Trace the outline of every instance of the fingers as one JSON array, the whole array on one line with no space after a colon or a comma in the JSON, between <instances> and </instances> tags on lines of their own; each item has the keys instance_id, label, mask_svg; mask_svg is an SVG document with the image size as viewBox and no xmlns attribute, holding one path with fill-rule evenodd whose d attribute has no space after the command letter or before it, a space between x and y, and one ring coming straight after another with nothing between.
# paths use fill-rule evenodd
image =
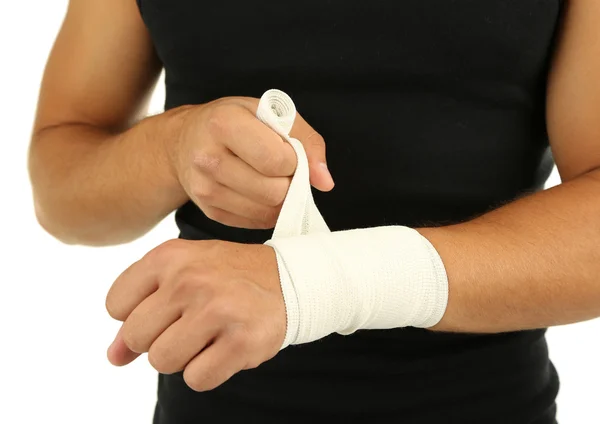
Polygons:
<instances>
[{"instance_id":1,"label":"fingers","mask_svg":"<svg viewBox=\"0 0 600 424\"><path fill-rule=\"evenodd\" d=\"M106 309L111 317L120 321L125 321L131 313L141 302L159 289L161 279L178 269L179 265L185 262L189 256L189 251L190 244L198 244L186 240L178 239L171 239L154 248L120 274L110 288L106 298Z\"/></svg>"},{"instance_id":2,"label":"fingers","mask_svg":"<svg viewBox=\"0 0 600 424\"><path fill-rule=\"evenodd\" d=\"M159 290L155 293L144 300L133 310L123 325L120 332L122 338L126 346L133 352L142 353L147 352L154 341L168 328L182 316L183 305L178 305L173 302L169 302L169 299L165 297L164 291Z\"/></svg>"},{"instance_id":3,"label":"fingers","mask_svg":"<svg viewBox=\"0 0 600 424\"><path fill-rule=\"evenodd\" d=\"M335 184L326 163L322 162L309 161L309 168L310 182L312 186L321 191L326 192L330 191L334 188Z\"/></svg>"},{"instance_id":4,"label":"fingers","mask_svg":"<svg viewBox=\"0 0 600 424\"><path fill-rule=\"evenodd\" d=\"M246 108L241 106L237 108L231 105L214 107L208 122L210 132L214 139L218 140L237 156L252 167L265 176L277 177L290 176L294 173L297 161L293 148L271 129L259 120Z\"/></svg>"},{"instance_id":5,"label":"fingers","mask_svg":"<svg viewBox=\"0 0 600 424\"><path fill-rule=\"evenodd\" d=\"M253 229L269 229L274 228L273 224L251 220L218 208L209 206L204 206L202 209L204 213L208 218L227 226L236 228Z\"/></svg>"},{"instance_id":6,"label":"fingers","mask_svg":"<svg viewBox=\"0 0 600 424\"><path fill-rule=\"evenodd\" d=\"M198 203L202 205L204 213L211 219L223 223L223 211L243 219L243 222L251 221L256 225L267 228L273 228L276 222L280 210L280 206L265 206L249 199L227 187L221 184L213 183L209 194L202 194L196 199Z\"/></svg>"},{"instance_id":7,"label":"fingers","mask_svg":"<svg viewBox=\"0 0 600 424\"><path fill-rule=\"evenodd\" d=\"M305 150L309 164L310 172L310 183L316 188L322 191L330 191L334 186L334 182L327 167L326 154L326 146L323 137L308 124L300 114L297 114L290 136L299 140L302 144Z\"/></svg>"},{"instance_id":8,"label":"fingers","mask_svg":"<svg viewBox=\"0 0 600 424\"><path fill-rule=\"evenodd\" d=\"M192 166L185 167L180 176L189 197L210 219L231 227L254 229L270 229L275 226L297 164L297 158L294 149L274 131L256 117L257 99L245 98L224 98L203 109L201 129L204 135L203 140L210 140L197 148L191 150ZM308 158L310 181L313 186L322 191L329 191L335 186L326 164L325 141L298 113L291 135L302 142Z\"/></svg>"},{"instance_id":9,"label":"fingers","mask_svg":"<svg viewBox=\"0 0 600 424\"><path fill-rule=\"evenodd\" d=\"M155 267L149 266L148 261L143 259L136 262L126 269L115 281L107 294L105 306L110 316L115 319L121 321L125 321L129 315L139 304L144 299L153 293L158 289L158 277L155 271Z\"/></svg>"},{"instance_id":10,"label":"fingers","mask_svg":"<svg viewBox=\"0 0 600 424\"><path fill-rule=\"evenodd\" d=\"M239 158L230 153L219 158L217 166L213 161L196 161L196 174L195 183L189 194L193 201L200 206L204 213L211 219L229 226L244 228L263 229L273 228L277 221L281 207L287 193L291 179L290 177L268 177L261 174Z\"/></svg>"},{"instance_id":11,"label":"fingers","mask_svg":"<svg viewBox=\"0 0 600 424\"><path fill-rule=\"evenodd\" d=\"M168 328L153 342L148 351L148 359L151 365L159 372L163 374L171 374L183 370L188 363L211 342L218 333L219 327L203 319L203 315L197 316L190 314L184 316L174 323Z\"/></svg>"},{"instance_id":12,"label":"fingers","mask_svg":"<svg viewBox=\"0 0 600 424\"><path fill-rule=\"evenodd\" d=\"M192 389L196 391L203 391L212 390L231 378L235 374L240 371L254 366L249 364L243 337L237 337L232 333L224 333L216 338L215 342L210 345L193 359L189 363L185 368L183 375L186 384Z\"/></svg>"},{"instance_id":13,"label":"fingers","mask_svg":"<svg viewBox=\"0 0 600 424\"><path fill-rule=\"evenodd\" d=\"M265 176L254 169L242 160L232 154L226 154L221 159L219 167L211 167L201 166L200 170L214 179L219 183L252 200L262 205L269 206L279 206L283 203L291 181L291 177L269 177Z\"/></svg>"},{"instance_id":14,"label":"fingers","mask_svg":"<svg viewBox=\"0 0 600 424\"><path fill-rule=\"evenodd\" d=\"M122 334L122 326L114 340L107 350L107 357L109 361L112 365L119 366L123 366L133 362L136 358L140 356L140 353L134 352L128 348L123 339Z\"/></svg>"}]
</instances>

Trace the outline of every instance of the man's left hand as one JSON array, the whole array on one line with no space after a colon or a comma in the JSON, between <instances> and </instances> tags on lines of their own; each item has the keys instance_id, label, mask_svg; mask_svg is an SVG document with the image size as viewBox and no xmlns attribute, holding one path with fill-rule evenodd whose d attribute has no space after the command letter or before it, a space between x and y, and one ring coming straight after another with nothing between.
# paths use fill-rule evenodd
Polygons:
<instances>
[{"instance_id":1,"label":"man's left hand","mask_svg":"<svg viewBox=\"0 0 600 424\"><path fill-rule=\"evenodd\" d=\"M286 330L286 311L280 285L275 252L270 246L241 244L219 241L191 241L175 239L158 246L122 273L113 284L107 296L106 309L112 317L124 323L106 354L113 365L121 366L129 363L146 351L150 363L159 373L170 374L183 370L184 381L195 391L210 390L220 385L241 370L254 368L275 356L282 345Z\"/></svg>"}]
</instances>

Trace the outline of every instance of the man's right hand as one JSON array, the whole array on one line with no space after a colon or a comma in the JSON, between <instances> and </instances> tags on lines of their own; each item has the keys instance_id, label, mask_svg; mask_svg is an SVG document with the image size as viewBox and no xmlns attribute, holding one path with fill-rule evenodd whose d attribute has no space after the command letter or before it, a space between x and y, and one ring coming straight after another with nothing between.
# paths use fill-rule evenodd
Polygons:
<instances>
[{"instance_id":1,"label":"man's right hand","mask_svg":"<svg viewBox=\"0 0 600 424\"><path fill-rule=\"evenodd\" d=\"M125 243L138 238L191 198L209 217L226 225L250 228L273 227L295 167L295 154L289 145L255 117L258 98L230 97L195 106L183 106L144 119L147 102L163 66L135 1L109 0L71 0L62 26L46 65L31 142L28 167L32 185L36 215L41 226L49 233L65 243L101 246ZM334 185L327 171L318 164L325 161L325 146L322 138L299 115L291 135L303 142L309 158L312 185L325 192Z\"/></svg>"},{"instance_id":2,"label":"man's right hand","mask_svg":"<svg viewBox=\"0 0 600 424\"><path fill-rule=\"evenodd\" d=\"M297 159L293 148L275 132L259 120L256 115L259 99L247 97L227 97L199 106L189 107L185 112L179 136L175 143L170 145L170 158L176 176L189 197L209 218L228 226L252 229L268 229L274 227L295 170ZM311 185L322 191L332 190L334 184L326 165L324 139L298 113L290 135L302 141L309 161Z\"/></svg>"}]
</instances>

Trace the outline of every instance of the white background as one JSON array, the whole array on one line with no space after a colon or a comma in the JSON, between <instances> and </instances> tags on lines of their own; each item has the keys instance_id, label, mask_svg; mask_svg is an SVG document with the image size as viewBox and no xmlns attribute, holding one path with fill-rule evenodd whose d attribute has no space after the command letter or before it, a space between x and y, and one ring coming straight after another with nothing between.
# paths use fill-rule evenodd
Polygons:
<instances>
[{"instance_id":1,"label":"white background","mask_svg":"<svg viewBox=\"0 0 600 424\"><path fill-rule=\"evenodd\" d=\"M0 378L0 420L5 423L150 423L156 396L156 375L144 356L125 368L113 368L105 358L105 351L119 325L110 319L104 309L105 294L118 274L154 246L178 235L172 215L145 237L127 245L105 248L76 247L63 245L44 233L37 224L34 216L26 165L26 156L39 83L48 52L64 15L67 0L30 0L26 1L1 1L0 6L0 140L2 148L0 172L0 279L3 287L0 293L0 363L2 367ZM562 384L559 399L559 418L562 424L600 423L597 388L600 380L600 343L600 319L584 323L549 330L551 356L561 375ZM165 90L160 84L151 107L151 112L161 111ZM549 184L559 183L555 172Z\"/></svg>"}]
</instances>

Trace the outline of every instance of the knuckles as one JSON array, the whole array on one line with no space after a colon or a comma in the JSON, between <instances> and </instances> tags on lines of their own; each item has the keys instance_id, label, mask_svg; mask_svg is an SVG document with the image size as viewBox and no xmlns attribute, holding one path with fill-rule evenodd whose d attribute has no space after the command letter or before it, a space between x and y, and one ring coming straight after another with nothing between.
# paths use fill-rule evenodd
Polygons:
<instances>
[{"instance_id":1,"label":"knuckles","mask_svg":"<svg viewBox=\"0 0 600 424\"><path fill-rule=\"evenodd\" d=\"M229 332L229 341L230 347L233 351L237 353L241 353L250 352L253 344L253 336L246 326L243 324L237 324L234 329Z\"/></svg>"},{"instance_id":2,"label":"knuckles","mask_svg":"<svg viewBox=\"0 0 600 424\"><path fill-rule=\"evenodd\" d=\"M222 99L215 103L207 110L207 114L204 122L208 133L214 137L218 137L227 136L230 132L231 125L236 122L241 114L248 113L248 110L243 106L234 101L230 101Z\"/></svg>"},{"instance_id":3,"label":"knuckles","mask_svg":"<svg viewBox=\"0 0 600 424\"><path fill-rule=\"evenodd\" d=\"M289 181L286 185L280 184L268 186L266 183L262 191L263 201L264 204L271 207L277 207L281 205L285 199L285 197L289 188Z\"/></svg>"},{"instance_id":4,"label":"knuckles","mask_svg":"<svg viewBox=\"0 0 600 424\"><path fill-rule=\"evenodd\" d=\"M211 202L218 198L219 194L219 190L218 186L215 181L207 180L203 180L194 185L191 190L193 196L197 198L206 202Z\"/></svg>"},{"instance_id":5,"label":"knuckles","mask_svg":"<svg viewBox=\"0 0 600 424\"><path fill-rule=\"evenodd\" d=\"M308 146L313 147L320 148L325 145L325 141L322 135L317 132L313 132L307 137L305 142Z\"/></svg>"},{"instance_id":6,"label":"knuckles","mask_svg":"<svg viewBox=\"0 0 600 424\"><path fill-rule=\"evenodd\" d=\"M231 296L226 293L218 292L214 290L210 299L205 305L203 314L206 320L216 323L227 324L242 322L242 318L240 315L240 309L237 304L235 297Z\"/></svg>"},{"instance_id":7,"label":"knuckles","mask_svg":"<svg viewBox=\"0 0 600 424\"><path fill-rule=\"evenodd\" d=\"M279 215L279 210L276 208L263 206L261 205L254 210L248 213L248 217L263 228L273 228L275 225Z\"/></svg>"},{"instance_id":8,"label":"knuckles","mask_svg":"<svg viewBox=\"0 0 600 424\"><path fill-rule=\"evenodd\" d=\"M262 147L258 148L256 153L259 159L260 167L259 171L266 176L275 177L282 175L286 167L287 163L282 149L277 148L273 149L269 149L261 145ZM284 143L281 140L280 143Z\"/></svg>"},{"instance_id":9,"label":"knuckles","mask_svg":"<svg viewBox=\"0 0 600 424\"><path fill-rule=\"evenodd\" d=\"M127 329L126 325L122 332L122 338L125 345L132 351L138 353L142 353L147 351L149 347L142 341L132 332Z\"/></svg>"},{"instance_id":10,"label":"knuckles","mask_svg":"<svg viewBox=\"0 0 600 424\"><path fill-rule=\"evenodd\" d=\"M106 298L105 304L105 308L110 317L118 321L123 321L126 317L122 311L118 307L115 303L113 299L113 297L109 292L109 294Z\"/></svg>"},{"instance_id":11,"label":"knuckles","mask_svg":"<svg viewBox=\"0 0 600 424\"><path fill-rule=\"evenodd\" d=\"M171 266L175 260L179 260L186 255L190 243L186 240L180 239L171 239L163 243L146 253L142 260L158 269L164 269Z\"/></svg>"},{"instance_id":12,"label":"knuckles","mask_svg":"<svg viewBox=\"0 0 600 424\"><path fill-rule=\"evenodd\" d=\"M185 250L187 246L187 241L180 239L172 239L167 241L166 241L161 244L148 252L145 256L144 259L150 262L155 263L160 266L166 265L169 262L174 258L181 255Z\"/></svg>"},{"instance_id":13,"label":"knuckles","mask_svg":"<svg viewBox=\"0 0 600 424\"><path fill-rule=\"evenodd\" d=\"M166 352L163 348L152 345L148 352L148 361L153 368L158 372L162 374L172 374L176 372L181 371L181 367L177 366L167 351Z\"/></svg>"},{"instance_id":14,"label":"knuckles","mask_svg":"<svg viewBox=\"0 0 600 424\"><path fill-rule=\"evenodd\" d=\"M193 390L197 392L201 392L211 390L217 387L218 385L215 381L216 379L213 371L207 369L202 375L198 375L195 373L189 372L185 369L183 377L186 384Z\"/></svg>"},{"instance_id":15,"label":"knuckles","mask_svg":"<svg viewBox=\"0 0 600 424\"><path fill-rule=\"evenodd\" d=\"M206 216L208 218L211 220L218 222L223 222L225 219L225 212L219 209L210 207L203 207L203 212Z\"/></svg>"},{"instance_id":16,"label":"knuckles","mask_svg":"<svg viewBox=\"0 0 600 424\"><path fill-rule=\"evenodd\" d=\"M197 150L192 153L192 161L195 166L199 169L211 175L215 175L218 174L222 167L222 154L208 152L203 150Z\"/></svg>"},{"instance_id":17,"label":"knuckles","mask_svg":"<svg viewBox=\"0 0 600 424\"><path fill-rule=\"evenodd\" d=\"M261 221L269 228L273 228L275 225L277 221L279 214L279 209L269 208L261 215L263 215Z\"/></svg>"},{"instance_id":18,"label":"knuckles","mask_svg":"<svg viewBox=\"0 0 600 424\"><path fill-rule=\"evenodd\" d=\"M211 299L216 295L216 289L214 285L208 277L209 273L196 267L190 267L179 270L172 279L170 290L169 302L178 305L184 305L198 296L202 296L202 300Z\"/></svg>"},{"instance_id":19,"label":"knuckles","mask_svg":"<svg viewBox=\"0 0 600 424\"><path fill-rule=\"evenodd\" d=\"M230 104L215 104L210 110L206 119L206 126L209 132L214 135L221 135L228 130L230 123L230 119L231 114L235 107L234 105Z\"/></svg>"}]
</instances>

